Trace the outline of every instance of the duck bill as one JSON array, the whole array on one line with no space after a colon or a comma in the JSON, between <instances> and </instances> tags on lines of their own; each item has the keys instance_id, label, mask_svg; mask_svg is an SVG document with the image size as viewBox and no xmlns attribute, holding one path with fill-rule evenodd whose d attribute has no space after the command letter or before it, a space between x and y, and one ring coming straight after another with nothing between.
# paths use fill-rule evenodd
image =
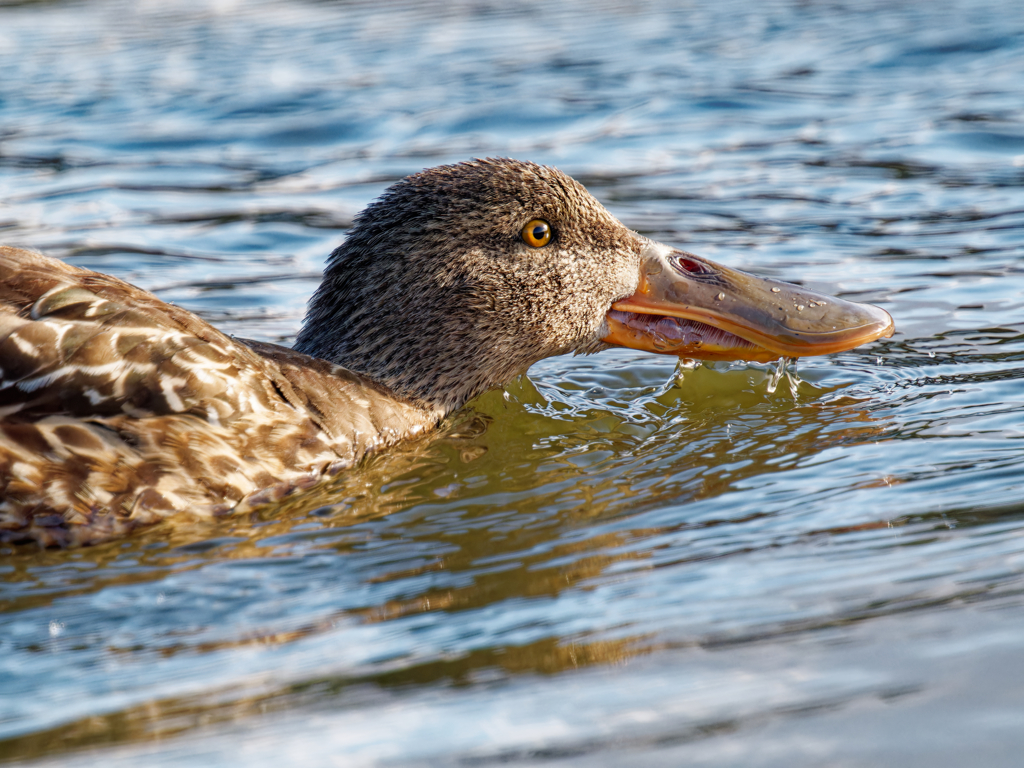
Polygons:
<instances>
[{"instance_id":1,"label":"duck bill","mask_svg":"<svg viewBox=\"0 0 1024 768\"><path fill-rule=\"evenodd\" d=\"M608 334L602 338L606 343L660 353L705 360L741 360L767 362L777 358L823 355L847 350L892 334L895 326L890 315L878 307L843 300L788 283L762 278L729 268L706 259L651 242L642 251L639 286L633 295L615 302L607 315Z\"/></svg>"}]
</instances>

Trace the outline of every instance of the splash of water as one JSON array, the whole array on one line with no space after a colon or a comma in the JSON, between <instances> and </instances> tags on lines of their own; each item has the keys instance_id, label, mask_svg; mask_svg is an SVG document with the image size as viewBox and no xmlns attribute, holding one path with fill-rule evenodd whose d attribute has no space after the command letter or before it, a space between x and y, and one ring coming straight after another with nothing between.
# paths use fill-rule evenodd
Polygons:
<instances>
[{"instance_id":1,"label":"splash of water","mask_svg":"<svg viewBox=\"0 0 1024 768\"><path fill-rule=\"evenodd\" d=\"M785 376L789 386L790 392L794 400L797 400L798 390L798 386L801 381L796 372L796 358L780 357L774 371L769 377L767 384L767 390L769 394L773 394L776 390L783 376Z\"/></svg>"},{"instance_id":2,"label":"splash of water","mask_svg":"<svg viewBox=\"0 0 1024 768\"><path fill-rule=\"evenodd\" d=\"M699 361L691 358L680 357L678 361L673 376L672 383L676 386L682 386L684 380L684 376L686 372L695 370L699 366Z\"/></svg>"}]
</instances>

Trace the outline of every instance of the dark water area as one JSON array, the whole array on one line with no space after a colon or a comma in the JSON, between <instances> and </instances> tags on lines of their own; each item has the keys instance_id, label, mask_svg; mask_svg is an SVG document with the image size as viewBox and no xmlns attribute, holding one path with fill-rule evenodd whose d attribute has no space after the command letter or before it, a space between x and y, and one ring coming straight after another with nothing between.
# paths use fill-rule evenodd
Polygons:
<instances>
[{"instance_id":1,"label":"dark water area","mask_svg":"<svg viewBox=\"0 0 1024 768\"><path fill-rule=\"evenodd\" d=\"M523 4L97 0L0 4L0 240L126 278L240 336L290 342L325 261L360 209L393 181L428 166L480 156L510 156L554 165L578 178L631 229L730 265L885 307L897 321L896 336L851 352L801 361L795 378L770 391L768 366L711 364L675 376L674 359L624 350L541 362L525 378L475 401L437 436L372 458L357 472L258 517L156 528L121 542L68 552L9 547L0 556L0 760L25 765L456 765L1019 766L1024 740L1024 11L1014 1Z\"/></svg>"}]
</instances>

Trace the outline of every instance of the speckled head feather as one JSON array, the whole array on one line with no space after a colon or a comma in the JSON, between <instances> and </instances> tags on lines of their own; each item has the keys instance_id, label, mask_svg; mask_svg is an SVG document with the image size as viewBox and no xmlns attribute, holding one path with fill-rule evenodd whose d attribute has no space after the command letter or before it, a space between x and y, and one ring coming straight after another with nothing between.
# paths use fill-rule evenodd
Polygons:
<instances>
[{"instance_id":1,"label":"speckled head feather","mask_svg":"<svg viewBox=\"0 0 1024 768\"><path fill-rule=\"evenodd\" d=\"M642 238L625 228L577 182L556 169L508 159L486 159L429 169L396 183L360 214L345 243L332 253L321 287L314 293L296 349L366 375L431 410L447 414L488 388L502 385L540 359L559 353L595 351L604 347L600 340L608 306L636 288ZM554 234L543 248L529 247L521 237L522 228L533 219L548 221Z\"/></svg>"}]
</instances>

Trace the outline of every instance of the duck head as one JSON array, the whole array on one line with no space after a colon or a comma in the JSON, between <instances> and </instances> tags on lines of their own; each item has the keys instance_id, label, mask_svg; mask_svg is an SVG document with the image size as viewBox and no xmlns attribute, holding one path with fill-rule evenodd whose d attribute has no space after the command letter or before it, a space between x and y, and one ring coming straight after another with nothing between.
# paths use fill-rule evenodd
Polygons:
<instances>
[{"instance_id":1,"label":"duck head","mask_svg":"<svg viewBox=\"0 0 1024 768\"><path fill-rule=\"evenodd\" d=\"M565 353L591 353L616 345L699 359L768 361L783 356L799 357L843 351L892 333L892 318L881 309L819 294L795 285L759 278L649 240L625 227L573 179L555 169L508 159L487 159L428 169L396 183L358 216L346 242L332 253L321 285L312 298L295 349L364 374L440 416L450 412L485 390L503 385L542 358Z\"/></svg>"}]
</instances>

